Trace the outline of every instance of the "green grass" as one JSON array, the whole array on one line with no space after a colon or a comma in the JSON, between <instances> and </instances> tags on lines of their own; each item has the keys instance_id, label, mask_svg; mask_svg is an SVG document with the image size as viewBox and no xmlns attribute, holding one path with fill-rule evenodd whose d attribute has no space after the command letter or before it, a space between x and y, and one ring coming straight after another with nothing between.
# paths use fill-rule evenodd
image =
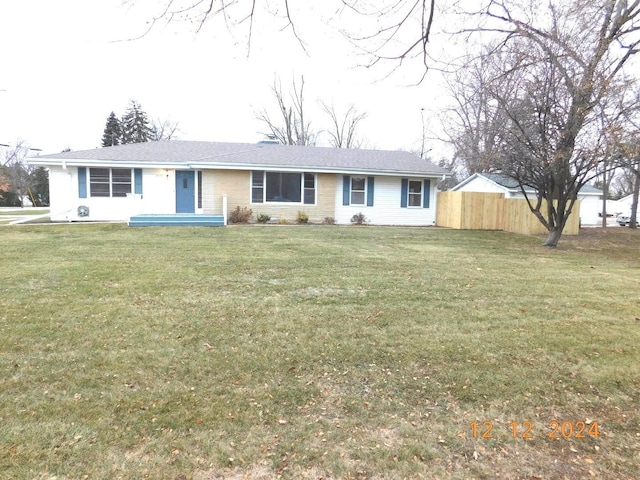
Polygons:
<instances>
[{"instance_id":1,"label":"green grass","mask_svg":"<svg viewBox=\"0 0 640 480\"><path fill-rule=\"evenodd\" d=\"M39 215L43 215L49 213L49 209L18 209L4 210L0 208L0 216L22 216Z\"/></svg>"},{"instance_id":2,"label":"green grass","mask_svg":"<svg viewBox=\"0 0 640 480\"><path fill-rule=\"evenodd\" d=\"M116 479L318 478L381 479L410 478L635 478L640 457L640 236L630 229L591 230L576 238L564 237L558 249L543 249L541 239L496 232L466 232L431 229L352 227L129 228L122 225L63 225L3 227L3 281L0 310L0 479ZM599 425L599 437L549 439L553 421ZM519 435L531 421L533 439L512 438L511 421L517 422ZM492 421L494 438L473 438L471 422L479 422L479 437Z\"/></svg>"}]
</instances>

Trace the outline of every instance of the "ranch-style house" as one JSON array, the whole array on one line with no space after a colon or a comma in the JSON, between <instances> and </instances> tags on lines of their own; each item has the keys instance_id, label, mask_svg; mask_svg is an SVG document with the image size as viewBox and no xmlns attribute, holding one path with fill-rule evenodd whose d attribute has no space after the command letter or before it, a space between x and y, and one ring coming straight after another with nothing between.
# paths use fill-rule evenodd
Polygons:
<instances>
[{"instance_id":1,"label":"ranch-style house","mask_svg":"<svg viewBox=\"0 0 640 480\"><path fill-rule=\"evenodd\" d=\"M339 224L349 224L353 215L362 213L372 225L430 226L435 224L436 200L436 185L450 172L409 152L362 149L344 149L259 143L255 144L168 140L123 145L32 157L28 163L48 167L50 174L50 195L51 217L52 221L127 221L134 225L133 219L179 217L197 219L212 216L226 219L230 211L238 207L252 209L254 216L264 214L273 218L294 221L299 212L305 212L311 222L321 222L329 217Z\"/></svg>"}]
</instances>

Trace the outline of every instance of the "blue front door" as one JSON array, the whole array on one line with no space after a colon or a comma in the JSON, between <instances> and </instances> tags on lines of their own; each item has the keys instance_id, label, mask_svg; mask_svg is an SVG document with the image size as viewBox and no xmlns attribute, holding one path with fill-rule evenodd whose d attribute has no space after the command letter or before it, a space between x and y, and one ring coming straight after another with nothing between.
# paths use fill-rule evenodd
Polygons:
<instances>
[{"instance_id":1,"label":"blue front door","mask_svg":"<svg viewBox=\"0 0 640 480\"><path fill-rule=\"evenodd\" d=\"M176 171L176 213L195 213L195 172L191 171Z\"/></svg>"}]
</instances>

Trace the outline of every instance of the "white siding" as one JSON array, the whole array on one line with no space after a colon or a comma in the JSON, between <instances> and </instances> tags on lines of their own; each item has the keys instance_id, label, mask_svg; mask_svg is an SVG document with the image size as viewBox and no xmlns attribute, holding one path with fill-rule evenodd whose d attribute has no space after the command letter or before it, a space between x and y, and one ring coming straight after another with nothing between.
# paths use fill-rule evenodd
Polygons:
<instances>
[{"instance_id":1,"label":"white siding","mask_svg":"<svg viewBox=\"0 0 640 480\"><path fill-rule=\"evenodd\" d=\"M87 167L87 198L79 198L78 167L50 167L50 187L51 217L53 221L126 221L133 215L144 213L175 214L175 174L173 170L155 169L142 169L142 195L132 194L125 198L99 197L91 197L89 190L89 171ZM437 178L431 178L430 199L430 207L401 207L401 177L375 177L374 196L374 206L343 206L343 175L335 175L335 192L325 192L334 196L336 224L350 224L353 215L363 212L369 224L380 225L430 226L435 224ZM210 201L209 194L212 188L212 175L203 175L203 200L206 211ZM78 206L87 206L90 214L86 217L78 217Z\"/></svg>"},{"instance_id":2,"label":"white siding","mask_svg":"<svg viewBox=\"0 0 640 480\"><path fill-rule=\"evenodd\" d=\"M602 208L602 202L600 196L592 195L578 195L578 199L580 202L580 207L579 211L580 217L580 226L593 226L601 224L602 220L599 214Z\"/></svg>"},{"instance_id":3,"label":"white siding","mask_svg":"<svg viewBox=\"0 0 640 480\"><path fill-rule=\"evenodd\" d=\"M336 175L335 218L337 224L350 224L352 216L362 212L370 225L430 226L435 225L436 198L436 186L439 179L431 178L430 199L429 208L415 207L401 207L401 177L375 177L374 188L374 205L370 207L366 206L343 206L343 175Z\"/></svg>"},{"instance_id":4,"label":"white siding","mask_svg":"<svg viewBox=\"0 0 640 480\"><path fill-rule=\"evenodd\" d=\"M633 198L633 193L622 198L617 201L617 207L614 211L608 213L621 213L629 215L631 211Z\"/></svg>"},{"instance_id":5,"label":"white siding","mask_svg":"<svg viewBox=\"0 0 640 480\"><path fill-rule=\"evenodd\" d=\"M458 189L456 189L457 191L474 192L497 193L504 193L507 198L509 197L509 193L507 189L483 177L478 176L464 185Z\"/></svg>"},{"instance_id":6,"label":"white siding","mask_svg":"<svg viewBox=\"0 0 640 480\"><path fill-rule=\"evenodd\" d=\"M143 195L130 194L126 197L119 198L105 197L95 197L79 198L78 167L70 167L64 169L60 167L50 167L50 197L51 217L52 221L127 221L130 216L141 213L175 213L175 179L173 171L167 172L161 169L143 169L142 174ZM89 208L89 215L85 217L78 217L77 210L79 206L85 206ZM89 176L87 168L87 192L88 190Z\"/></svg>"},{"instance_id":7,"label":"white siding","mask_svg":"<svg viewBox=\"0 0 640 480\"><path fill-rule=\"evenodd\" d=\"M71 211L80 204L73 200L78 198L78 188L77 169L73 168L64 170L62 167L55 167L49 167L50 208L51 216L52 221L71 221Z\"/></svg>"}]
</instances>

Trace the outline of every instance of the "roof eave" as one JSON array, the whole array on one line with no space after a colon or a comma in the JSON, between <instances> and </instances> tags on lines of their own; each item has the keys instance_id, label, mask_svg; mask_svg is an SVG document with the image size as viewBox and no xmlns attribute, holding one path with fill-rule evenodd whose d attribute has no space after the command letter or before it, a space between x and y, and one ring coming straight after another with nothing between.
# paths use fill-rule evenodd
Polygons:
<instances>
[{"instance_id":1,"label":"roof eave","mask_svg":"<svg viewBox=\"0 0 640 480\"><path fill-rule=\"evenodd\" d=\"M189 164L192 169L235 170L260 170L269 171L326 173L337 174L356 174L386 176L425 176L434 177L451 176L451 173L410 170L374 169L365 169L361 168L316 166L310 165L302 166L298 166L271 164L252 164L246 163L242 164L236 163L231 164L219 163L200 163L196 164Z\"/></svg>"},{"instance_id":2,"label":"roof eave","mask_svg":"<svg viewBox=\"0 0 640 480\"><path fill-rule=\"evenodd\" d=\"M141 168L176 169L201 170L205 169L218 170L241 170L245 171L256 170L291 172L307 172L341 174L355 174L384 176L445 177L452 176L447 172L437 172L406 170L370 169L341 167L299 166L266 164L203 162L151 162L79 159L47 159L35 157L26 160L29 164L46 166L77 167Z\"/></svg>"},{"instance_id":3,"label":"roof eave","mask_svg":"<svg viewBox=\"0 0 640 480\"><path fill-rule=\"evenodd\" d=\"M99 160L77 159L43 159L36 157L26 159L27 164L45 166L60 166L64 168L71 167L95 167L118 168L146 168L169 169L190 169L191 162L159 162L155 163L136 161Z\"/></svg>"},{"instance_id":4,"label":"roof eave","mask_svg":"<svg viewBox=\"0 0 640 480\"><path fill-rule=\"evenodd\" d=\"M451 191L456 191L463 187L469 183L474 179L478 177L478 173L475 173L463 180L453 187L452 186Z\"/></svg>"}]
</instances>

